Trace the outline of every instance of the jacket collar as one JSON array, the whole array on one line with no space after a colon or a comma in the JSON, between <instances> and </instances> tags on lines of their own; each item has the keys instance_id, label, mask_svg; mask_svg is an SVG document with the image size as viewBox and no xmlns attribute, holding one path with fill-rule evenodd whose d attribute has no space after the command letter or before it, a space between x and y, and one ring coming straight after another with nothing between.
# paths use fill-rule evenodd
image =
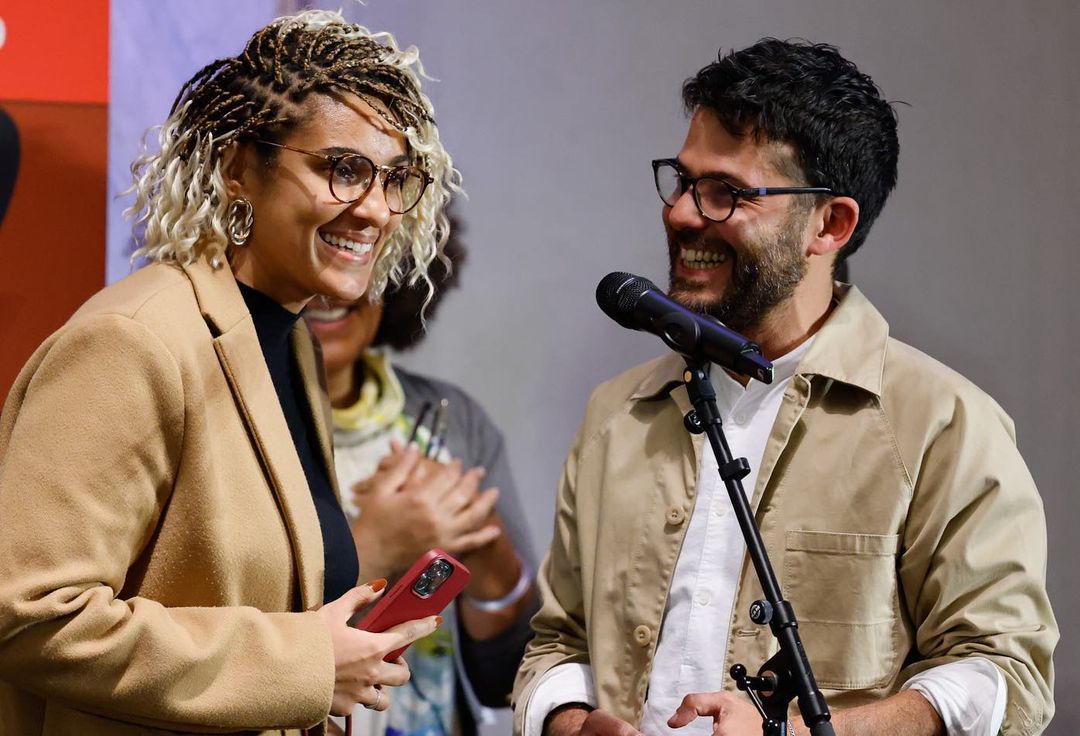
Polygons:
<instances>
[{"instance_id":1,"label":"jacket collar","mask_svg":"<svg viewBox=\"0 0 1080 736\"><path fill-rule=\"evenodd\" d=\"M795 373L809 377L820 376L859 388L875 396L881 396L884 368L889 332L886 320L855 286L837 283L834 287L834 297L838 303L817 336Z\"/></svg>"},{"instance_id":2,"label":"jacket collar","mask_svg":"<svg viewBox=\"0 0 1080 736\"><path fill-rule=\"evenodd\" d=\"M837 283L834 287L834 296L839 302L818 333L814 342L796 370L796 375L813 376L818 375L860 388L876 396L881 394L885 358L888 339L888 324L882 316L856 287ZM657 361L654 369L648 373L629 397L633 400L655 400L670 395L684 410L690 407L684 390L674 391L683 384L684 359L676 353L670 353Z\"/></svg>"},{"instance_id":3,"label":"jacket collar","mask_svg":"<svg viewBox=\"0 0 1080 736\"><path fill-rule=\"evenodd\" d=\"M305 611L321 605L323 596L324 562L321 529L304 473L261 350L254 324L230 268L226 266L214 268L204 258L182 268L190 280L201 312L210 329L219 361L282 514L294 553L301 604ZM315 424L328 469L334 467L329 452L329 434L324 424L323 400L314 387L321 384L317 359L305 324L301 319L290 333L310 405L316 411Z\"/></svg>"},{"instance_id":4,"label":"jacket collar","mask_svg":"<svg viewBox=\"0 0 1080 736\"><path fill-rule=\"evenodd\" d=\"M237 285L235 278L230 268L224 266L215 268L204 258L200 258L190 264L181 267L190 280L202 314L215 337L228 332L242 322L250 322L250 314Z\"/></svg>"}]
</instances>

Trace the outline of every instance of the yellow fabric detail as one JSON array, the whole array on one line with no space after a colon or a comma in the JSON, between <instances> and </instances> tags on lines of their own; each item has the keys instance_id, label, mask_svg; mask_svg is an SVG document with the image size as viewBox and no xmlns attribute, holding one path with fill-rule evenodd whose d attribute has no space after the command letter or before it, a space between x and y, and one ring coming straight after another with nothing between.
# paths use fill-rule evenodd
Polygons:
<instances>
[{"instance_id":1,"label":"yellow fabric detail","mask_svg":"<svg viewBox=\"0 0 1080 736\"><path fill-rule=\"evenodd\" d=\"M366 435L376 433L391 425L403 412L405 404L405 395L400 383L390 366L388 355L383 350L368 350L361 357L363 381L358 400L351 406L333 410L333 422L335 427L349 431L358 431Z\"/></svg>"}]
</instances>

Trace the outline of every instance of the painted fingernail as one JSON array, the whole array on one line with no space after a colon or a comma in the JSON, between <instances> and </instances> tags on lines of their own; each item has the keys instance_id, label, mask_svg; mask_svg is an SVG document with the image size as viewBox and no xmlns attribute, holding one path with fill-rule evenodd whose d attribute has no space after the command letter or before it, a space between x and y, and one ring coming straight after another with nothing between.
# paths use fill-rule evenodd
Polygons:
<instances>
[{"instance_id":1,"label":"painted fingernail","mask_svg":"<svg viewBox=\"0 0 1080 736\"><path fill-rule=\"evenodd\" d=\"M383 578L380 578L372 581L368 584L370 588L373 592L378 592L384 589L387 584L387 580Z\"/></svg>"},{"instance_id":2,"label":"painted fingernail","mask_svg":"<svg viewBox=\"0 0 1080 736\"><path fill-rule=\"evenodd\" d=\"M440 616L436 616L435 619L436 623L436 627L440 626L443 620L444 619Z\"/></svg>"}]
</instances>

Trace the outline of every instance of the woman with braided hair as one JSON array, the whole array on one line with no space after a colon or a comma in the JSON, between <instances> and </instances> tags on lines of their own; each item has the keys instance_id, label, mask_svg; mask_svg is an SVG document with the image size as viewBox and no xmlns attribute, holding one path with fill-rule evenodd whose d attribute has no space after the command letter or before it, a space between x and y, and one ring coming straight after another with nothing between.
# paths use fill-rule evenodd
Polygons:
<instances>
[{"instance_id":1,"label":"woman with braided hair","mask_svg":"<svg viewBox=\"0 0 1080 736\"><path fill-rule=\"evenodd\" d=\"M378 596L385 580L357 586L358 560L334 481L321 365L300 312L316 294L347 301L377 297L390 282L422 283L448 232L443 211L458 178L437 134L430 102L420 90L418 53L322 10L277 20L253 35L241 54L209 64L183 86L159 135L160 149L133 164L138 254L152 263L95 295L33 354L8 396L0 421L0 705L0 734L117 734L263 732L322 728L328 713L347 714L358 703L381 711L409 673L403 661L383 663L384 654L433 632L439 621L431 616L376 635L347 626L355 611Z\"/></svg>"}]
</instances>

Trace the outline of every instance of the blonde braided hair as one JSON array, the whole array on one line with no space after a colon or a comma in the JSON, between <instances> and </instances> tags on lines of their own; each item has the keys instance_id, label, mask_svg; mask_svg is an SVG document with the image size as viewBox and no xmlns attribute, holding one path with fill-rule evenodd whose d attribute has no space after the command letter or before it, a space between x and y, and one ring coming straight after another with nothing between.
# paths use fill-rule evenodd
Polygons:
<instances>
[{"instance_id":1,"label":"blonde braided hair","mask_svg":"<svg viewBox=\"0 0 1080 736\"><path fill-rule=\"evenodd\" d=\"M220 59L205 66L181 87L164 124L156 127L159 151L141 154L131 165L135 202L124 214L134 219L137 244L133 257L187 264L205 256L216 268L224 265L229 243L225 228L228 201L222 169L224 152L230 144L247 138L281 137L300 123L300 105L312 94L350 93L365 101L389 124L403 133L416 160L435 180L417 206L403 216L401 226L389 237L376 262L368 291L369 299L377 298L390 282L424 283L431 294L427 265L441 253L450 229L444 210L454 192L460 192L460 176L440 141L430 100L421 90L421 77L426 77L416 47L400 49L390 33L374 33L359 25L347 23L338 12L314 10L279 18L254 34L238 56Z\"/></svg>"}]
</instances>

